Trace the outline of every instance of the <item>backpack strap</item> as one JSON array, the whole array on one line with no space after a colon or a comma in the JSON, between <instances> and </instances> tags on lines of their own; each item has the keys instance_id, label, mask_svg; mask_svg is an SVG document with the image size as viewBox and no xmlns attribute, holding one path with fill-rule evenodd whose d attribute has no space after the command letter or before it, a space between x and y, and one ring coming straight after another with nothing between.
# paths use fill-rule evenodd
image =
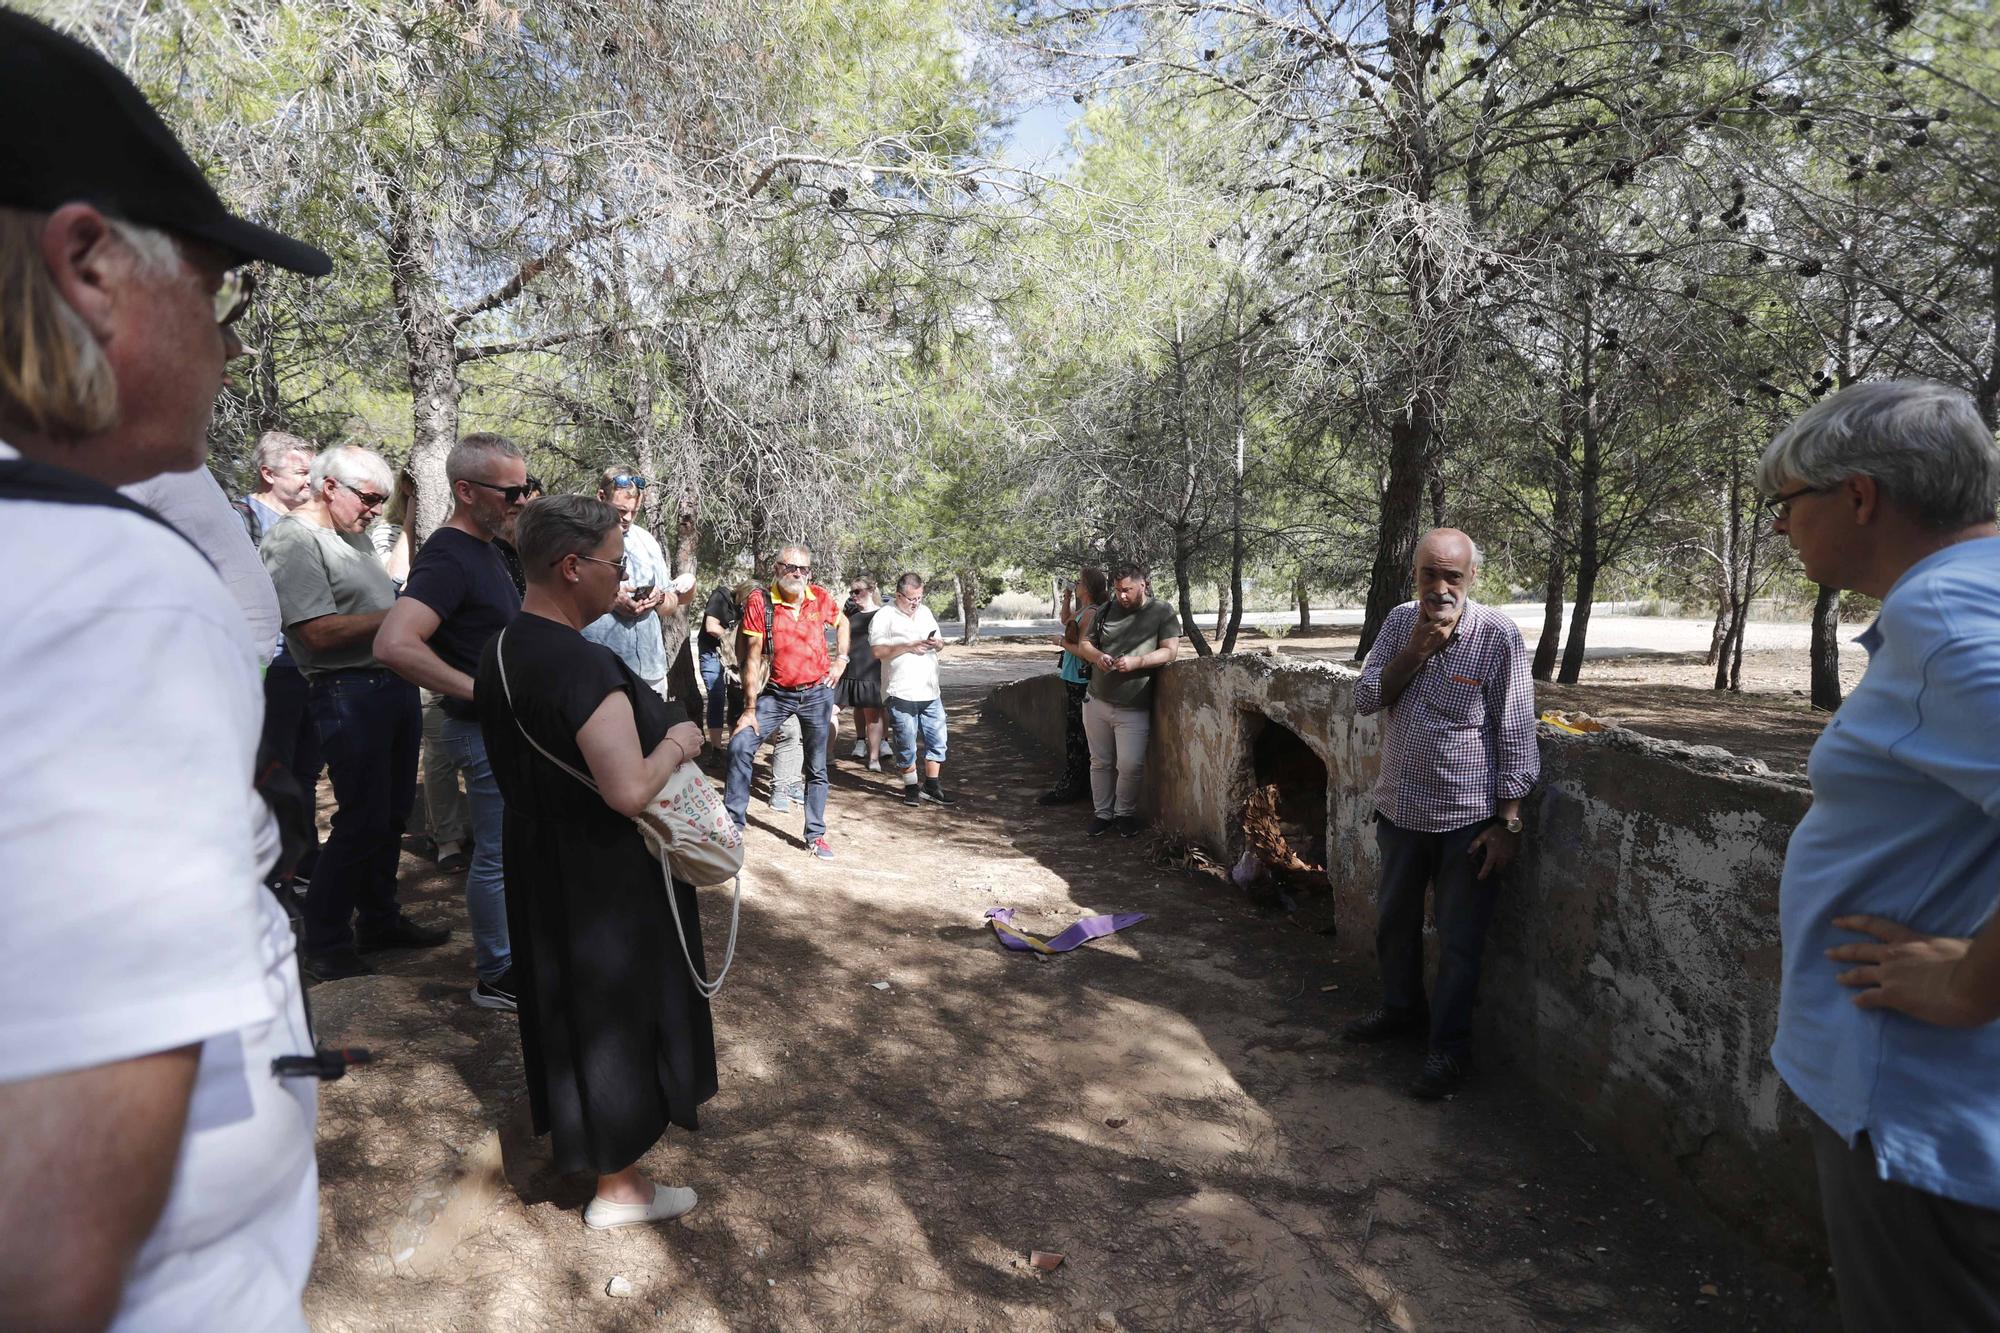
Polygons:
<instances>
[{"instance_id":1,"label":"backpack strap","mask_svg":"<svg viewBox=\"0 0 2000 1333\"><path fill-rule=\"evenodd\" d=\"M93 479L69 470L22 458L0 460L0 500L64 504L124 510L154 522L182 539L207 563L212 564L207 555L184 533L151 508Z\"/></svg>"}]
</instances>

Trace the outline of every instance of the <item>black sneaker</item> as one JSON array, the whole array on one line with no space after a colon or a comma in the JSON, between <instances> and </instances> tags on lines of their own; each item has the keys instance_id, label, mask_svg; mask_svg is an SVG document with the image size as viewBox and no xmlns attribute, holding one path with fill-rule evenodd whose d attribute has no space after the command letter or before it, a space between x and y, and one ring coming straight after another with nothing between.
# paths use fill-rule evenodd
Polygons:
<instances>
[{"instance_id":1,"label":"black sneaker","mask_svg":"<svg viewBox=\"0 0 2000 1333\"><path fill-rule=\"evenodd\" d=\"M511 967L494 981L479 980L471 992L472 1003L477 1007L517 1012L518 1006Z\"/></svg>"},{"instance_id":2,"label":"black sneaker","mask_svg":"<svg viewBox=\"0 0 2000 1333\"><path fill-rule=\"evenodd\" d=\"M392 925L375 930L357 931L355 949L360 953L400 948L427 948L444 944L451 938L449 929L441 927L424 927L399 914Z\"/></svg>"},{"instance_id":3,"label":"black sneaker","mask_svg":"<svg viewBox=\"0 0 2000 1333\"><path fill-rule=\"evenodd\" d=\"M920 791L920 799L946 806L955 805L955 799L943 790L939 779L929 778L922 783Z\"/></svg>"},{"instance_id":4,"label":"black sneaker","mask_svg":"<svg viewBox=\"0 0 2000 1333\"><path fill-rule=\"evenodd\" d=\"M1427 1055L1422 1072L1407 1090L1413 1097L1425 1100L1441 1099L1456 1091L1469 1073L1469 1064L1465 1059L1434 1051Z\"/></svg>"},{"instance_id":5,"label":"black sneaker","mask_svg":"<svg viewBox=\"0 0 2000 1333\"><path fill-rule=\"evenodd\" d=\"M1118 832L1121 838L1129 839L1137 836L1145 830L1145 823L1136 816L1130 815L1118 816L1116 822Z\"/></svg>"},{"instance_id":6,"label":"black sneaker","mask_svg":"<svg viewBox=\"0 0 2000 1333\"><path fill-rule=\"evenodd\" d=\"M922 790L919 783L907 783L903 789L903 800L906 805L914 807L920 805L922 800Z\"/></svg>"},{"instance_id":7,"label":"black sneaker","mask_svg":"<svg viewBox=\"0 0 2000 1333\"><path fill-rule=\"evenodd\" d=\"M1097 838L1112 829L1115 825L1114 821L1093 815L1086 827L1086 837Z\"/></svg>"},{"instance_id":8,"label":"black sneaker","mask_svg":"<svg viewBox=\"0 0 2000 1333\"><path fill-rule=\"evenodd\" d=\"M315 980L324 982L374 974L374 969L351 947L323 951L305 955L302 960L303 967Z\"/></svg>"},{"instance_id":9,"label":"black sneaker","mask_svg":"<svg viewBox=\"0 0 2000 1333\"><path fill-rule=\"evenodd\" d=\"M1386 1008L1378 1008L1365 1015L1346 1024L1342 1031L1343 1040L1350 1043L1365 1044L1380 1042L1404 1036L1419 1035L1427 1031L1429 1024L1428 1015L1419 1010L1397 1010Z\"/></svg>"}]
</instances>

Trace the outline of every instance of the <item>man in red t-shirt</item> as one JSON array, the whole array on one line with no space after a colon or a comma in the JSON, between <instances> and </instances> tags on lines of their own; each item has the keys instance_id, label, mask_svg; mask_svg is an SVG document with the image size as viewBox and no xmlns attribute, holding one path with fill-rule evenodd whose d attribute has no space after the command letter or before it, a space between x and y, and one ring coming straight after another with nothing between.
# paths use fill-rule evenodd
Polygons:
<instances>
[{"instance_id":1,"label":"man in red t-shirt","mask_svg":"<svg viewBox=\"0 0 2000 1333\"><path fill-rule=\"evenodd\" d=\"M825 837L828 731L834 717L834 686L847 666L850 630L847 619L829 589L811 582L811 552L795 544L779 552L771 585L753 590L744 605L740 627L748 645L743 666L745 706L729 742L730 766L725 788L725 807L740 828L746 824L752 764L757 751L792 715L798 718L805 752L806 808L804 836L809 851L821 859L832 859L833 852ZM824 630L833 625L838 639L830 656Z\"/></svg>"}]
</instances>

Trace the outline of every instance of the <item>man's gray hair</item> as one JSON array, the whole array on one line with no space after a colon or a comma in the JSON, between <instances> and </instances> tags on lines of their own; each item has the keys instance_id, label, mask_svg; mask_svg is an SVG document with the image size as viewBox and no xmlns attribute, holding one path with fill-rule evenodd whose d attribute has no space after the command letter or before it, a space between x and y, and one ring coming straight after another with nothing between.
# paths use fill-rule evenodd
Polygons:
<instances>
[{"instance_id":1,"label":"man's gray hair","mask_svg":"<svg viewBox=\"0 0 2000 1333\"><path fill-rule=\"evenodd\" d=\"M785 556L794 553L803 554L809 563L813 554L810 547L802 543L795 542L787 544L780 548L776 554L776 559L783 560Z\"/></svg>"},{"instance_id":2,"label":"man's gray hair","mask_svg":"<svg viewBox=\"0 0 2000 1333\"><path fill-rule=\"evenodd\" d=\"M482 473L491 460L498 457L522 459L526 456L521 448L510 439L499 434L482 432L466 435L450 452L446 461L446 475L451 484L463 480L485 480L477 473Z\"/></svg>"},{"instance_id":3,"label":"man's gray hair","mask_svg":"<svg viewBox=\"0 0 2000 1333\"><path fill-rule=\"evenodd\" d=\"M618 528L620 519L617 509L594 496L574 495L544 496L527 503L516 522L515 545L530 583L547 579L552 566L569 555L586 555L596 550L610 533Z\"/></svg>"},{"instance_id":4,"label":"man's gray hair","mask_svg":"<svg viewBox=\"0 0 2000 1333\"><path fill-rule=\"evenodd\" d=\"M394 490L394 474L385 460L378 454L360 445L341 443L314 457L308 483L317 497L326 478L331 477L352 487L370 485L386 496Z\"/></svg>"},{"instance_id":5,"label":"man's gray hair","mask_svg":"<svg viewBox=\"0 0 2000 1333\"><path fill-rule=\"evenodd\" d=\"M313 444L302 437L282 431L270 430L261 434L255 445L254 466L260 471L266 470L277 471L287 456L294 452L302 454L309 460L314 458L316 451Z\"/></svg>"},{"instance_id":6,"label":"man's gray hair","mask_svg":"<svg viewBox=\"0 0 2000 1333\"><path fill-rule=\"evenodd\" d=\"M1857 475L1873 478L1884 496L1929 530L1950 531L1991 521L2000 498L2000 448L1967 393L1931 379L1872 380L1848 387L1806 410L1772 441L1759 460L1756 483L1765 496L1776 496L1788 487L1829 488Z\"/></svg>"},{"instance_id":7,"label":"man's gray hair","mask_svg":"<svg viewBox=\"0 0 2000 1333\"><path fill-rule=\"evenodd\" d=\"M1469 572L1476 572L1483 564L1483 555L1473 538L1461 529L1442 527L1428 530L1419 537L1415 552L1420 552L1424 543L1439 533L1448 532L1462 539L1467 547L1469 563Z\"/></svg>"}]
</instances>

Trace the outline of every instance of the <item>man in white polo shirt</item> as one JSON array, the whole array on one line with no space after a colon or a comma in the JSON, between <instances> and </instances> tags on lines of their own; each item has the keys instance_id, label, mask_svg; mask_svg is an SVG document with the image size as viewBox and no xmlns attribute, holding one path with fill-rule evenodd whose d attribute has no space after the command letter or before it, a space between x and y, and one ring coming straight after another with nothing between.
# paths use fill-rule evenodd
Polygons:
<instances>
[{"instance_id":1,"label":"man in white polo shirt","mask_svg":"<svg viewBox=\"0 0 2000 1333\"><path fill-rule=\"evenodd\" d=\"M12 1329L304 1330L301 1297L316 1242L315 1084L277 1075L274 1059L311 1053L287 917L260 880L275 857L275 826L252 786L262 711L257 646L217 572L185 537L113 487L200 467L224 363L244 350L228 327L248 303L250 259L320 275L331 267L321 252L232 216L132 83L93 51L11 11L0 9L0 270L10 276L0 368L0 569L0 726L9 760L0 770L0 1323Z\"/></svg>"},{"instance_id":2,"label":"man in white polo shirt","mask_svg":"<svg viewBox=\"0 0 2000 1333\"><path fill-rule=\"evenodd\" d=\"M893 601L876 613L870 625L870 641L875 658L883 663L883 687L896 755L903 774L905 803L914 806L926 801L950 807L956 801L941 787L941 770L947 756L947 724L941 700L937 656L942 644L938 623L923 601L924 583L920 575L908 571L899 576ZM922 763L921 783L917 764Z\"/></svg>"}]
</instances>

